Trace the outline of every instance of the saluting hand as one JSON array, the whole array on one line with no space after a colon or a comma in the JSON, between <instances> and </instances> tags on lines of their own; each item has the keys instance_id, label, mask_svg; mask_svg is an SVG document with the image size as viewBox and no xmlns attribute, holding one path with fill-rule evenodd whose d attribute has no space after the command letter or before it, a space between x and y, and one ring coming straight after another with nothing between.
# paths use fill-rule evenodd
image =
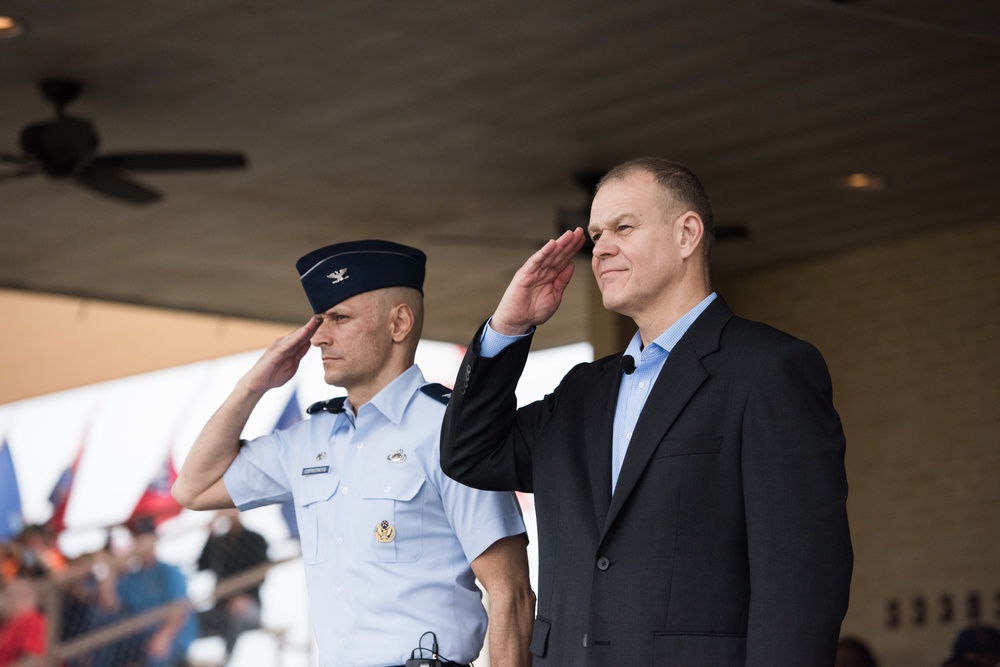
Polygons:
<instances>
[{"instance_id":1,"label":"saluting hand","mask_svg":"<svg viewBox=\"0 0 1000 667\"><path fill-rule=\"evenodd\" d=\"M320 325L320 319L314 316L306 324L271 344L261 357L244 377L243 381L252 392L262 394L270 389L282 386L294 376L301 360L309 350L311 338Z\"/></svg>"},{"instance_id":2,"label":"saluting hand","mask_svg":"<svg viewBox=\"0 0 1000 667\"><path fill-rule=\"evenodd\" d=\"M499 333L507 335L518 335L527 332L531 327L543 324L554 314L560 305L563 293L571 278L575 267L572 260L584 244L584 232L581 227L565 232L559 238L549 241L529 259L515 274L492 318L490 326Z\"/></svg>"}]
</instances>

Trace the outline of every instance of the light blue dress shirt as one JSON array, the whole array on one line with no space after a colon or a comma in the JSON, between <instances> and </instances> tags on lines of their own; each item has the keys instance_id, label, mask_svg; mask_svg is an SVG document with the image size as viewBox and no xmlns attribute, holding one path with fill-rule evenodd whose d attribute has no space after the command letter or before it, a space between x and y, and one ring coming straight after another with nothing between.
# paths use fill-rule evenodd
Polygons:
<instances>
[{"instance_id":1,"label":"light blue dress shirt","mask_svg":"<svg viewBox=\"0 0 1000 667\"><path fill-rule=\"evenodd\" d=\"M240 510L294 499L308 587L310 609L322 667L378 667L405 663L425 631L435 632L442 657L467 664L477 657L484 643L487 616L469 564L498 539L526 532L514 494L476 491L447 478L439 467L439 435L445 406L419 390L426 383L420 369L414 365L353 414L349 406L340 414L320 412L290 428L247 442L224 476L225 487Z\"/></svg>"},{"instance_id":2,"label":"light blue dress shirt","mask_svg":"<svg viewBox=\"0 0 1000 667\"><path fill-rule=\"evenodd\" d=\"M622 373L614 421L612 449L612 494L615 489L633 431L644 406L650 390L657 379L670 352L694 322L716 297L714 291L684 315L647 346L643 349L640 335L637 331L623 354L632 356L635 361L635 371L630 374ZM486 325L480 343L480 351L483 357L494 357L506 347L523 336L509 336L501 334Z\"/></svg>"},{"instance_id":3,"label":"light blue dress shirt","mask_svg":"<svg viewBox=\"0 0 1000 667\"><path fill-rule=\"evenodd\" d=\"M635 361L635 371L630 374L622 373L614 420L612 459L612 494L615 489L634 429L653 385L656 381L672 349L699 316L717 296L713 292L679 319L648 345L644 349L638 330L633 337L622 356L631 355Z\"/></svg>"}]
</instances>

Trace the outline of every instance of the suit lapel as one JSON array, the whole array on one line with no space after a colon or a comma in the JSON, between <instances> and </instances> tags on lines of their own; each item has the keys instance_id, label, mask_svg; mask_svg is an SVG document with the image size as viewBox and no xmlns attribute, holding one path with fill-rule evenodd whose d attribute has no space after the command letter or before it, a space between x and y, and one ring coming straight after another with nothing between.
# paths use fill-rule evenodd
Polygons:
<instances>
[{"instance_id":1,"label":"suit lapel","mask_svg":"<svg viewBox=\"0 0 1000 667\"><path fill-rule=\"evenodd\" d=\"M679 416L693 395L709 376L701 361L702 357L717 350L722 328L733 314L721 298L717 297L677 343L667 359L642 410L628 448L602 531L602 540L641 477L652 455L667 432Z\"/></svg>"},{"instance_id":2,"label":"suit lapel","mask_svg":"<svg viewBox=\"0 0 1000 667\"><path fill-rule=\"evenodd\" d=\"M585 429L585 449L588 459L588 469L590 474L591 496L593 500L597 527L603 526L611 501L611 450L614 416L620 384L620 365L616 357L612 357L606 362L599 375L596 384L588 394L588 404L584 414L593 416L593 427Z\"/></svg>"}]
</instances>

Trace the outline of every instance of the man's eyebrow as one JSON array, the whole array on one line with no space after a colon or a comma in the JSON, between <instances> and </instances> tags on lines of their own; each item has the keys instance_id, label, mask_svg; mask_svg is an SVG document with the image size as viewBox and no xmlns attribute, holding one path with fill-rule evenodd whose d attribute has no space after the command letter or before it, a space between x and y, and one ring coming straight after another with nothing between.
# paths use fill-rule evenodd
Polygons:
<instances>
[{"instance_id":1,"label":"man's eyebrow","mask_svg":"<svg viewBox=\"0 0 1000 667\"><path fill-rule=\"evenodd\" d=\"M604 227L611 227L620 223L626 220L636 220L641 217L631 212L626 212L618 215L605 223L590 223L588 226L588 231L592 231Z\"/></svg>"}]
</instances>

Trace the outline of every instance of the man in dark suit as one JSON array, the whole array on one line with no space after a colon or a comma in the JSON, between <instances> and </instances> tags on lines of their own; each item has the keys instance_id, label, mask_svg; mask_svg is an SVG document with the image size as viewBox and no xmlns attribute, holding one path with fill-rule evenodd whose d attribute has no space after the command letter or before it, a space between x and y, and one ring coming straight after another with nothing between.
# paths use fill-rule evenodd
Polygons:
<instances>
[{"instance_id":1,"label":"man in dark suit","mask_svg":"<svg viewBox=\"0 0 1000 667\"><path fill-rule=\"evenodd\" d=\"M584 242L580 228L549 242L518 270L493 316L475 336L459 372L442 431L442 467L448 475L474 487L533 492L538 526L539 572L538 606L531 647L536 665L596 666L665 665L672 667L831 667L848 598L852 557L846 510L845 443L825 363L813 346L764 325L736 317L710 289L708 268L713 228L711 207L698 178L683 165L648 157L622 164L601 179L593 204L588 232L595 244L592 265L606 308L635 320L638 330L625 352L574 367L547 398L517 410L514 390L528 353L531 332L552 316L573 273L572 259Z\"/></svg>"}]
</instances>

